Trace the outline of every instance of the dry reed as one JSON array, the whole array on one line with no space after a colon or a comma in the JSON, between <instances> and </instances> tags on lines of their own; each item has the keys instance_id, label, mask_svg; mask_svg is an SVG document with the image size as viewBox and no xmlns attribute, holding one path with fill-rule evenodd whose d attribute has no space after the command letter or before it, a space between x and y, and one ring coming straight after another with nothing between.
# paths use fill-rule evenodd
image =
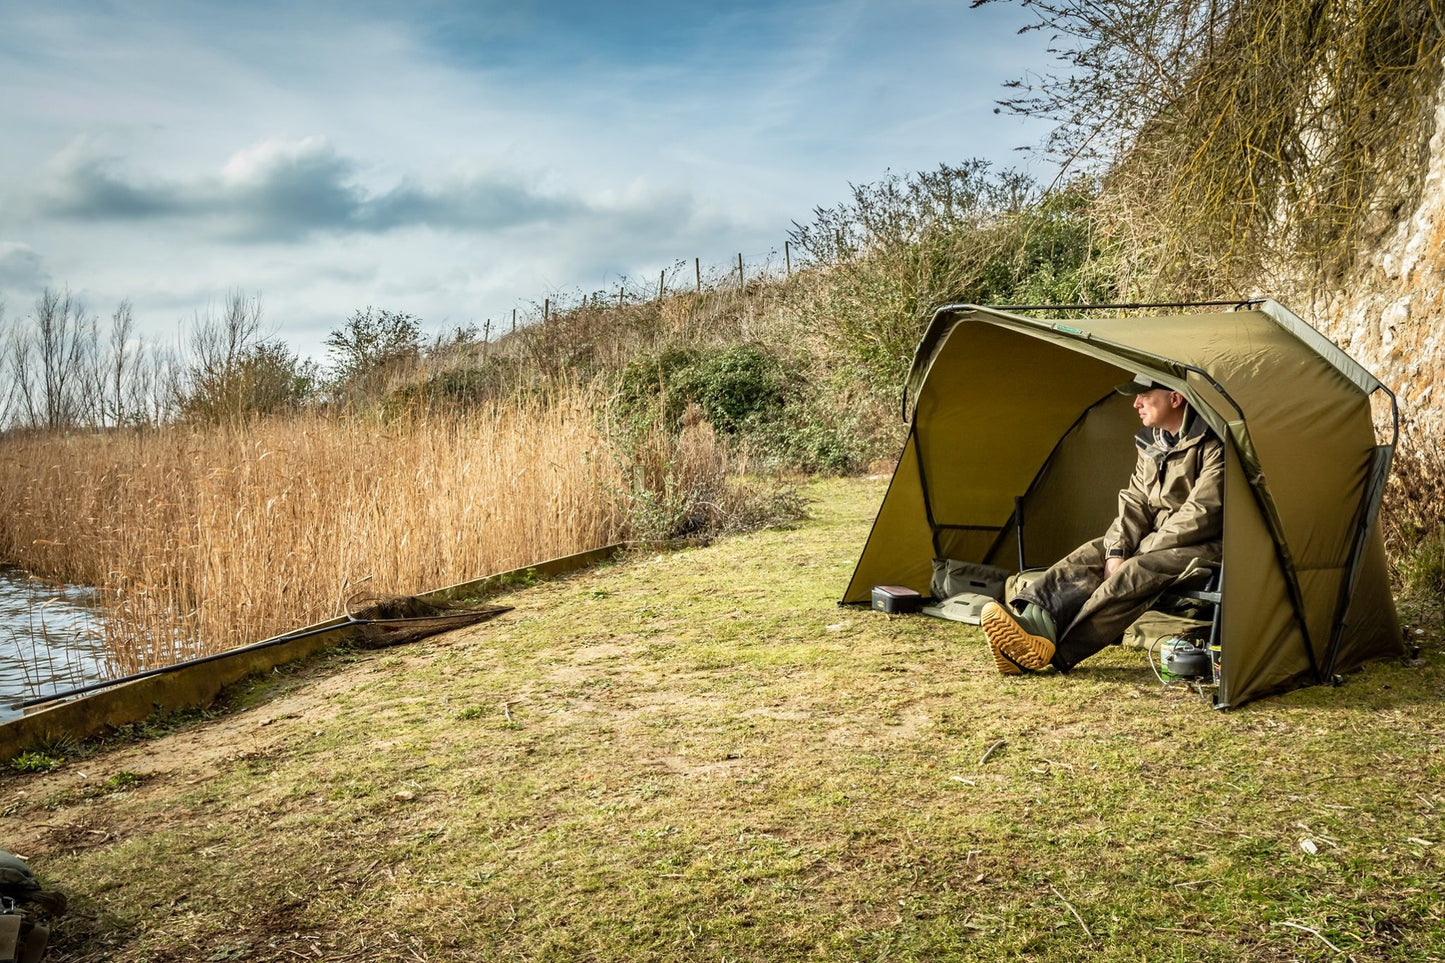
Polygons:
<instances>
[{"instance_id":1,"label":"dry reed","mask_svg":"<svg viewBox=\"0 0 1445 963\"><path fill-rule=\"evenodd\" d=\"M265 638L339 613L345 597L358 589L409 594L607 543L626 534L625 464L611 451L592 414L602 399L578 388L462 415L429 414L388 422L307 415L212 428L90 434L13 436L0 443L0 491L9 509L0 524L0 556L34 572L102 588L115 674L126 673Z\"/></svg>"},{"instance_id":2,"label":"dry reed","mask_svg":"<svg viewBox=\"0 0 1445 963\"><path fill-rule=\"evenodd\" d=\"M1413 435L1407 435L1396 456L1382 509L1383 534L1397 589L1407 615L1414 621L1439 622L1445 597L1445 456L1438 447Z\"/></svg>"}]
</instances>

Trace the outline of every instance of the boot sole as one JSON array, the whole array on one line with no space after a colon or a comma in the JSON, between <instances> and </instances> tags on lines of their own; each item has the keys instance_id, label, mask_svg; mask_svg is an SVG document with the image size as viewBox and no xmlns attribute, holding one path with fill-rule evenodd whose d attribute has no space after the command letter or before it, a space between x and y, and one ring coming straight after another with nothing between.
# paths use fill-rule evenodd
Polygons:
<instances>
[{"instance_id":1,"label":"boot sole","mask_svg":"<svg viewBox=\"0 0 1445 963\"><path fill-rule=\"evenodd\" d=\"M1039 671L1048 666L1055 652L1055 646L1048 639L1028 633L1000 604L992 603L985 606L981 614L981 623L1000 670L1003 674L1016 674L1021 671ZM1004 667L1006 663L1017 668L1011 672Z\"/></svg>"}]
</instances>

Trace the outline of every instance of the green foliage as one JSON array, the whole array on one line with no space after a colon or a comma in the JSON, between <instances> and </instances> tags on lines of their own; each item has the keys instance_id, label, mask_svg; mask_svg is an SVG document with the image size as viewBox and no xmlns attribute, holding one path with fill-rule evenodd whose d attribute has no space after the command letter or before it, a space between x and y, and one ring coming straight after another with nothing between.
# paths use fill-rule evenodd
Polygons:
<instances>
[{"instance_id":1,"label":"green foliage","mask_svg":"<svg viewBox=\"0 0 1445 963\"><path fill-rule=\"evenodd\" d=\"M688 405L696 405L702 416L716 429L730 435L779 419L787 390L787 375L781 360L769 350L757 344L744 344L720 349L669 348L652 357L630 363L620 374L619 397L625 411L639 411L658 403L667 422L677 425Z\"/></svg>"},{"instance_id":2,"label":"green foliage","mask_svg":"<svg viewBox=\"0 0 1445 963\"><path fill-rule=\"evenodd\" d=\"M801 319L829 333L818 348L836 365L849 368L873 388L900 383L922 330L935 309L948 302L997 303L1064 303L1110 299L1112 292L1088 214L1096 186L1083 180L1052 192L1040 192L1022 173L992 174L986 161L973 162L855 187L851 203L817 211L812 225L796 225L790 238L824 267L794 307Z\"/></svg>"},{"instance_id":3,"label":"green foliage","mask_svg":"<svg viewBox=\"0 0 1445 963\"><path fill-rule=\"evenodd\" d=\"M333 391L353 401L378 398L391 379L405 372L415 365L422 353L423 343L419 318L404 312L393 312L368 306L365 310L358 309L337 329L332 331L324 341L331 357L330 381Z\"/></svg>"},{"instance_id":4,"label":"green foliage","mask_svg":"<svg viewBox=\"0 0 1445 963\"><path fill-rule=\"evenodd\" d=\"M673 389L673 384L680 379L681 372L697 364L701 352L694 348L669 347L651 356L639 356L624 366L618 378L618 407L625 419L651 414L655 406L662 405L662 415L667 422L676 424L680 419L687 402L680 392Z\"/></svg>"},{"instance_id":5,"label":"green foliage","mask_svg":"<svg viewBox=\"0 0 1445 963\"><path fill-rule=\"evenodd\" d=\"M673 433L681 429L689 409L724 436L735 450L745 449L765 468L834 474L858 471L877 455L867 405L853 406L846 387L816 384L805 368L811 361L805 358L787 362L772 349L753 343L724 348L671 348L628 365L619 377L618 405L623 417L646 429L667 425Z\"/></svg>"},{"instance_id":6,"label":"green foliage","mask_svg":"<svg viewBox=\"0 0 1445 963\"><path fill-rule=\"evenodd\" d=\"M757 345L744 344L718 351L704 353L696 364L679 371L676 389L681 395L699 406L705 418L717 429L728 434L734 434L752 425L776 419L782 407L787 378L780 360L767 350Z\"/></svg>"},{"instance_id":7,"label":"green foliage","mask_svg":"<svg viewBox=\"0 0 1445 963\"><path fill-rule=\"evenodd\" d=\"M20 754L10 759L9 766L13 771L21 773L32 773L49 772L57 769L64 764L66 760L63 756L52 755L44 751L32 750Z\"/></svg>"},{"instance_id":8,"label":"green foliage","mask_svg":"<svg viewBox=\"0 0 1445 963\"><path fill-rule=\"evenodd\" d=\"M765 452L775 445L781 463L808 474L848 474L863 470L871 459L868 437L861 424L863 416L858 412L828 408L820 399L810 398L789 409L786 431L759 438L755 441Z\"/></svg>"},{"instance_id":9,"label":"green foliage","mask_svg":"<svg viewBox=\"0 0 1445 963\"><path fill-rule=\"evenodd\" d=\"M104 786L107 790L118 792L133 788L141 784L146 779L144 775L128 770L121 770L112 775L105 780Z\"/></svg>"}]
</instances>

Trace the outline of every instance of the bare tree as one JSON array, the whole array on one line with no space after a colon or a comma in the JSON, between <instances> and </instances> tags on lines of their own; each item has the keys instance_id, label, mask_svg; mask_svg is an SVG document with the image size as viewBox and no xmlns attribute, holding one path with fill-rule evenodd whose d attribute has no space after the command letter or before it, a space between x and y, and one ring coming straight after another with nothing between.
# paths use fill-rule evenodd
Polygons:
<instances>
[{"instance_id":1,"label":"bare tree","mask_svg":"<svg viewBox=\"0 0 1445 963\"><path fill-rule=\"evenodd\" d=\"M1055 124L1047 145L1048 152L1066 164L1081 160L1113 160L1150 120L1172 108L1185 94L1197 64L1211 55L1235 8L1248 0L1065 0L1013 0L1036 19L1019 32L1038 32L1047 36L1047 52L1065 67L1064 71L1032 74L1005 84L1012 94L999 103L1007 111L1048 120ZM974 8L1006 0L972 0Z\"/></svg>"},{"instance_id":2,"label":"bare tree","mask_svg":"<svg viewBox=\"0 0 1445 963\"><path fill-rule=\"evenodd\" d=\"M17 407L20 402L19 382L12 363L15 332L6 325L5 303L0 300L0 332L3 332L3 341L0 341L0 350L3 350L3 358L0 363L11 370L11 377L4 379L1 383L4 392L0 394L0 427L12 424L17 420L18 412Z\"/></svg>"},{"instance_id":3,"label":"bare tree","mask_svg":"<svg viewBox=\"0 0 1445 963\"><path fill-rule=\"evenodd\" d=\"M1127 240L1134 273L1182 294L1205 294L1244 286L1301 257L1317 278L1337 278L1354 264L1361 247L1383 236L1417 205L1426 178L1445 63L1445 14L1439 0L1154 0L1013 0L1035 18L1025 31L1040 31L1063 70L1019 78L1000 108L1054 122L1047 150L1066 165L1078 160L1104 161L1107 189L1098 208L1104 226ZM976 7L1004 0L973 0Z\"/></svg>"},{"instance_id":4,"label":"bare tree","mask_svg":"<svg viewBox=\"0 0 1445 963\"><path fill-rule=\"evenodd\" d=\"M83 306L67 290L63 294L48 288L37 298L28 339L22 334L12 347L11 359L17 385L26 395L25 402L30 423L54 429L73 426L79 422L86 405L86 365L92 362L96 343L96 321L85 314Z\"/></svg>"},{"instance_id":5,"label":"bare tree","mask_svg":"<svg viewBox=\"0 0 1445 963\"><path fill-rule=\"evenodd\" d=\"M129 420L132 410L127 401L127 392L136 374L138 346L133 346L134 321L132 303L127 299L120 302L111 317L105 368L104 400L100 407L100 419L117 427Z\"/></svg>"},{"instance_id":6,"label":"bare tree","mask_svg":"<svg viewBox=\"0 0 1445 963\"><path fill-rule=\"evenodd\" d=\"M18 326L7 332L5 346L5 362L10 374L10 387L7 397L7 409L11 421L18 424L33 425L38 421L33 384L33 367L31 361L31 346L28 332Z\"/></svg>"},{"instance_id":7,"label":"bare tree","mask_svg":"<svg viewBox=\"0 0 1445 963\"><path fill-rule=\"evenodd\" d=\"M140 417L148 424L159 425L173 418L180 409L180 403L185 395L185 369L174 346L151 344L137 368L137 376L132 393L132 398Z\"/></svg>"},{"instance_id":8,"label":"bare tree","mask_svg":"<svg viewBox=\"0 0 1445 963\"><path fill-rule=\"evenodd\" d=\"M160 372L163 380L168 378L169 396L176 416L211 423L254 415L270 414L300 407L312 390L317 377L313 366L298 359L282 341L262 335L260 299L246 297L241 291L230 292L221 315L198 315L189 333L188 358L180 371Z\"/></svg>"},{"instance_id":9,"label":"bare tree","mask_svg":"<svg viewBox=\"0 0 1445 963\"><path fill-rule=\"evenodd\" d=\"M219 317L208 309L204 315L197 313L189 333L186 378L176 399L180 408L203 420L219 420L241 412L243 387L240 376L243 358L250 349L261 341L261 306L259 298L248 298L240 289L229 292Z\"/></svg>"}]
</instances>

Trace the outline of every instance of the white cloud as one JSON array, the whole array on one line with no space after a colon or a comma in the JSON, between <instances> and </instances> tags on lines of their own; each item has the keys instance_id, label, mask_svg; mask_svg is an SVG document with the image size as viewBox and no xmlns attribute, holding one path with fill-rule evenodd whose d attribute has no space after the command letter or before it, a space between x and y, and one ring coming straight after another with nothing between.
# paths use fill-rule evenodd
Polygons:
<instances>
[{"instance_id":1,"label":"white cloud","mask_svg":"<svg viewBox=\"0 0 1445 963\"><path fill-rule=\"evenodd\" d=\"M0 123L19 150L0 152L0 291L14 305L46 285L70 285L98 309L129 297L140 323L160 335L236 286L263 296L267 315L306 354L353 309L369 303L419 314L430 323L497 317L557 290L593 290L700 256L705 266L780 247L791 221L845 198L847 184L985 154L1008 162L1008 148L1035 139L991 113L999 83L1020 72L1003 59L1024 47L993 6L971 14L953 0L812 0L791 5L745 0L719 8L551 2L527 5L441 0L246 4L57 0L24 7L7 3L0 43Z\"/></svg>"},{"instance_id":2,"label":"white cloud","mask_svg":"<svg viewBox=\"0 0 1445 963\"><path fill-rule=\"evenodd\" d=\"M542 189L516 171L456 173L430 178L411 176L379 192L366 189L356 175L362 164L337 153L325 138L315 136L292 142L268 140L236 152L215 174L202 174L189 179L145 180L126 173L121 159L89 153L83 143L73 145L48 163L44 180L30 201L35 215L95 223L173 221L172 228L227 241L299 243L319 234L368 234L415 228L465 232L496 231L539 225L562 230L592 221L647 244L647 237L670 235L675 227L692 223L694 200L686 190L651 190L636 182L622 193L605 192L591 203L576 195Z\"/></svg>"}]
</instances>

